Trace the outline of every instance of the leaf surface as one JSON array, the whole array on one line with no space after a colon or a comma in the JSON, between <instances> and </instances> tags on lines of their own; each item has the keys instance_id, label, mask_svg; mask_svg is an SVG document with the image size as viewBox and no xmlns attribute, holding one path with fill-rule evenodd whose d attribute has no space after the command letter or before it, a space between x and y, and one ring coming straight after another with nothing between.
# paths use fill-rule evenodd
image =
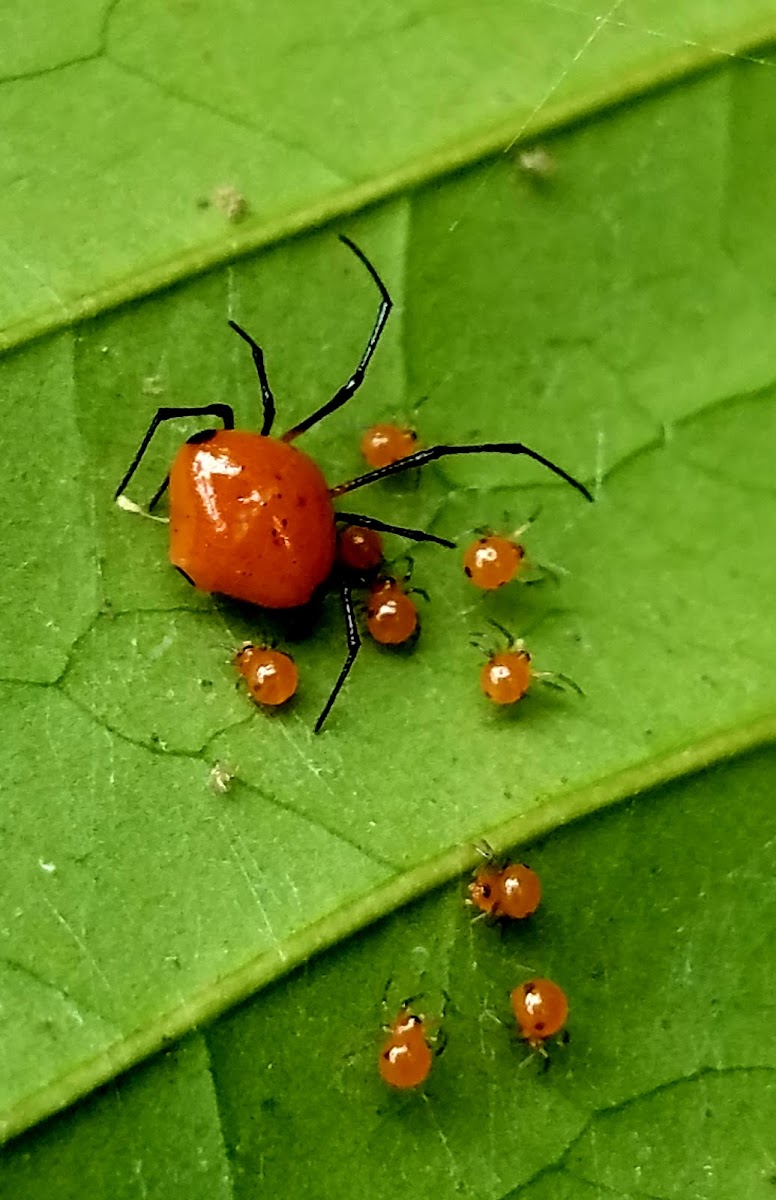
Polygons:
<instances>
[{"instance_id":1,"label":"leaf surface","mask_svg":"<svg viewBox=\"0 0 776 1200\"><path fill-rule=\"evenodd\" d=\"M0 18L0 118L5 148L0 168L0 346L12 345L230 258L397 192L504 145L517 131L552 124L690 70L704 69L734 53L746 53L773 32L773 9L763 0L737 0L734 31L722 0L691 0L678 10L666 0L614 0L606 12L598 4L454 0L446 5L400 0L386 6L346 0L322 7L311 0L224 1L216 11L205 0L159 5L149 0L74 0L65 7L6 0ZM244 220L234 223L217 194L224 187L241 197Z\"/></svg>"},{"instance_id":2,"label":"leaf surface","mask_svg":"<svg viewBox=\"0 0 776 1200\"><path fill-rule=\"evenodd\" d=\"M773 1186L770 1135L776 1111L773 1044L767 1036L773 993L774 851L771 787L776 758L771 748L580 821L522 850L543 880L544 900L534 919L499 930L471 920L460 881L432 894L329 952L214 1024L13 1145L0 1168L0 1196L71 1200L87 1178L95 1195L165 1197L173 1181L180 1194L245 1200L268 1191L326 1200L365 1188L379 1200L403 1197L509 1197L513 1200L592 1200L595 1196L724 1199L734 1194L765 1200ZM382 1024L411 992L417 1009L441 1019L447 1041L422 1094L390 1094L376 1074ZM570 1000L569 1045L552 1047L548 1071L515 1039L507 994L533 973L560 981Z\"/></svg>"},{"instance_id":3,"label":"leaf surface","mask_svg":"<svg viewBox=\"0 0 776 1200\"><path fill-rule=\"evenodd\" d=\"M116 510L111 496L157 404L234 403L242 425L259 424L258 393L245 348L224 326L229 315L260 336L287 428L334 392L356 364L376 309L374 286L329 228L213 269L167 291L20 348L1 362L9 452L1 487L7 639L2 647L2 849L0 1130L10 1136L334 942L468 866L478 836L506 847L665 779L774 736L773 537L776 527L772 466L776 307L771 222L773 71L762 53L557 134L549 147L558 170L546 181L526 174L510 153L423 185L342 225L377 262L398 306L359 399L305 438L333 483L359 473L358 434L375 418L412 419L425 442L521 438L590 482L598 501L593 507L538 468L510 457L451 463L353 495L370 513L465 540L481 524L511 531L542 506L528 539L529 554L559 571L561 582L479 596L464 579L457 556L432 547L414 550L415 581L432 594L415 654L390 655L367 645L323 736L310 732L345 653L337 606L329 597L312 631L194 593L165 562L165 527ZM526 637L538 668L566 672L584 688L585 699L535 692L513 712L492 712L476 689L480 662L469 641L494 619ZM291 644L303 675L302 695L290 711L269 719L236 690L229 658L242 639L266 636ZM97 205L87 224L106 255L92 297L127 276L136 292L148 286L147 264L173 254L181 275L207 260L186 257L197 238L171 209L164 248L129 233L124 248ZM145 43L143 6L119 2L105 17L125 54L157 54L173 33ZM65 112L69 70L107 71L100 47L62 72L43 47L23 86L50 86ZM151 495L190 423L162 433L132 489L138 501ZM580 55L629 29L644 50L643 17L621 7L596 40L571 38ZM135 140L153 121L114 101L100 113ZM53 329L84 289L73 264L59 318L49 300L36 311ZM126 144L93 137L95 154L111 146L117 172L133 170ZM208 775L220 763L236 770L231 791L216 797ZM102 176L123 199L107 215L141 211L119 177ZM9 290L20 323L33 312L18 281ZM427 177L444 166L423 141L404 153L425 156ZM297 194L282 201L303 226L314 223ZM572 79L568 47L563 78L545 77L554 97ZM357 169L376 180L374 143ZM26 107L24 120L50 122L51 109ZM245 247L220 238L214 260ZM667 22L669 40L700 37ZM175 185L176 159L170 156L163 187ZM94 268L87 239L77 270ZM187 129L197 154L209 145ZM62 237L72 250L79 224Z\"/></svg>"}]
</instances>

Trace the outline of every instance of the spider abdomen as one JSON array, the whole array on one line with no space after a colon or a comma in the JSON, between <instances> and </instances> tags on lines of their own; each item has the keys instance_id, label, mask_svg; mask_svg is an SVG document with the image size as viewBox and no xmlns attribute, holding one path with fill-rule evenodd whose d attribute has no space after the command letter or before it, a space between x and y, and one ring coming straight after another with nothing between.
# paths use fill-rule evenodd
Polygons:
<instances>
[{"instance_id":1,"label":"spider abdomen","mask_svg":"<svg viewBox=\"0 0 776 1200\"><path fill-rule=\"evenodd\" d=\"M305 453L278 439L250 432L227 429L215 432L209 439L183 444L170 471L170 559L200 590L219 593L266 608L284 609L304 605L332 572L335 548L334 510L326 481L318 466Z\"/></svg>"}]
</instances>

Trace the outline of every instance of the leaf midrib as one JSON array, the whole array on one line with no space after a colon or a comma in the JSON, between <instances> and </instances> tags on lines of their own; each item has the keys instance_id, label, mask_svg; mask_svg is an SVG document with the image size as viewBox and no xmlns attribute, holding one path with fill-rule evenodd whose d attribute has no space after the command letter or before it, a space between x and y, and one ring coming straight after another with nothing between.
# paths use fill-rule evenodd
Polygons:
<instances>
[{"instance_id":1,"label":"leaf midrib","mask_svg":"<svg viewBox=\"0 0 776 1200\"><path fill-rule=\"evenodd\" d=\"M186 1002L159 1016L155 1021L120 1039L55 1082L24 1098L0 1119L0 1144L83 1096L195 1028L209 1022L312 957L405 904L473 869L479 859L474 844L464 843L452 847L407 872L400 873L355 902L343 906L242 966L194 993ZM556 828L635 795L776 740L776 714L758 715L729 727L561 795L491 829L474 831L472 836L485 837L496 852L532 841Z\"/></svg>"},{"instance_id":2,"label":"leaf midrib","mask_svg":"<svg viewBox=\"0 0 776 1200\"><path fill-rule=\"evenodd\" d=\"M432 180L508 152L522 144L575 125L604 110L610 110L640 97L665 89L677 81L700 76L718 67L722 59L751 55L776 42L776 19L771 18L727 32L713 48L695 43L681 46L649 66L633 69L602 85L593 86L572 99L552 100L552 94L562 80L557 80L540 105L527 113L519 110L487 129L463 137L374 178L348 186L318 202L215 239L151 267L134 272L112 284L41 315L18 322L0 331L0 352L23 345L246 256L255 251L321 227L341 217L418 188Z\"/></svg>"}]
</instances>

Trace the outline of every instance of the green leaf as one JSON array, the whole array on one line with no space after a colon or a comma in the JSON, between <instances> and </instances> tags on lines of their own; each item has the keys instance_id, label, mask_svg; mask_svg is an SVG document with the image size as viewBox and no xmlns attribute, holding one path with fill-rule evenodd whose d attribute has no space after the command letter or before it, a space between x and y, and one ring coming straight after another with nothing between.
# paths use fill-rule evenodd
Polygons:
<instances>
[{"instance_id":1,"label":"green leaf","mask_svg":"<svg viewBox=\"0 0 776 1200\"><path fill-rule=\"evenodd\" d=\"M0 1171L0 1196L63 1200L83 1195L130 1196L204 1195L241 1200L267 1193L323 1200L367 1190L374 1197L509 1197L529 1200L696 1196L703 1200L769 1197L773 1184L770 1136L776 1111L773 1039L767 1036L773 996L774 839L762 837L772 826L772 783L776 754L772 749L684 781L554 833L526 851L544 883L543 903L533 920L498 929L471 920L460 882L417 902L286 979L169 1054L159 1057L10 1148ZM447 1041L422 1094L390 1094L376 1075L381 1024L411 992L417 1009L442 1017ZM508 997L511 988L537 972L559 980L570 998L569 1045L553 1047L548 1071L514 1037Z\"/></svg>"},{"instance_id":2,"label":"green leaf","mask_svg":"<svg viewBox=\"0 0 776 1200\"><path fill-rule=\"evenodd\" d=\"M360 147L345 126L325 141L338 166L358 158L346 187L283 141L281 157L262 157L267 132L244 128L257 76L234 87L221 68L236 46L235 71L256 34L227 19L202 56L203 7L176 27L170 12L120 2L105 10L102 34L84 6L61 44L50 30L30 60L23 40L6 39L5 124L58 181L56 193L33 173L9 176L8 236L24 256L4 258L8 344L217 262L209 274L18 349L1 362L7 456L1 482L7 639L0 652L4 719L0 950L0 1133L16 1133L350 933L470 864L475 837L509 845L774 735L773 532L774 259L771 232L773 69L761 51L681 86L557 133L548 147L557 171L537 180L510 153L515 134L569 116L747 44L743 35L714 35L693 15L656 14L669 42L692 41L685 55L666 59L644 13L617 4L606 21L546 5L525 6L528 67L509 92L511 11L492 3L487 28L463 4L442 17L412 9L370 38L362 10L339 8L328 52L318 11L307 13L307 49L276 25L270 84L285 63L329 63L282 121L286 135L318 144L343 96L349 113L386 56L395 70ZM365 650L323 736L310 732L345 653L337 604L325 603L315 633L195 593L165 564L165 528L116 510L110 498L157 404L232 402L246 427L258 425L258 393L245 348L224 326L231 314L261 338L286 427L305 415L345 380L360 355L377 304L373 284L328 228L251 257L240 252L407 186L417 186L346 223L377 264L399 303L359 399L305 439L333 483L359 472L358 434L374 418L412 418L425 441L520 437L593 484L594 507L535 466L510 459L469 460L359 493L370 513L462 538L484 523L509 531L543 506L527 540L532 557L561 569L561 584L475 595L452 554L419 547L413 578L433 596L413 656ZM478 660L469 642L490 617L526 636L538 668L567 673L587 698L534 694L512 713L492 712L477 691ZM236 690L228 658L244 636L277 636L294 647L304 686L293 709L269 719ZM193 201L236 162L238 148L267 204L239 234ZM161 434L132 494L150 496L189 423ZM440 54L440 27L457 29L406 130L395 124L420 76L416 63ZM213 794L208 775L219 762L233 765L237 778L225 797ZM510 151L454 176L438 172L510 141ZM471 109L454 107L454 88L477 75ZM341 29L355 31L351 73L341 71ZM228 95L224 117L206 93L218 81Z\"/></svg>"},{"instance_id":3,"label":"green leaf","mask_svg":"<svg viewBox=\"0 0 776 1200\"><path fill-rule=\"evenodd\" d=\"M519 132L541 130L690 70L702 69L764 41L773 31L773 8L763 0L736 0L734 30L724 0L689 0L680 7L662 0L615 0L607 14L589 0L576 6L520 0L424 6L419 0L397 0L385 9L350 0L332 3L228 0L215 10L204 0L162 6L150 0L73 0L66 6L5 0L0 15L0 122L6 142L0 169L0 227L5 231L0 274L0 347L12 345L255 248L403 190L503 146ZM245 201L247 217L235 226L212 199L223 186L234 189Z\"/></svg>"}]
</instances>

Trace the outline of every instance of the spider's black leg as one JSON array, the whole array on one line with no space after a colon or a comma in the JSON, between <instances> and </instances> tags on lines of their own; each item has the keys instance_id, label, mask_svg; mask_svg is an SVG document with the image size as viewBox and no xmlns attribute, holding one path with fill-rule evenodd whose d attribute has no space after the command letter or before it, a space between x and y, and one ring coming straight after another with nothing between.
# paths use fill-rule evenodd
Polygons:
<instances>
[{"instance_id":1,"label":"spider's black leg","mask_svg":"<svg viewBox=\"0 0 776 1200\"><path fill-rule=\"evenodd\" d=\"M335 515L336 520L378 531L392 533L410 540L432 542L452 549L456 548L456 544L450 540L416 529L385 522L373 517L354 513L338 511Z\"/></svg>"},{"instance_id":2,"label":"spider's black leg","mask_svg":"<svg viewBox=\"0 0 776 1200\"><path fill-rule=\"evenodd\" d=\"M234 429L234 414L230 405L219 403L204 406L184 407L163 407L158 409L148 428L144 437L126 472L114 494L114 499L118 499L126 489L141 461L159 425L166 421L191 416L213 416L222 420L225 429ZM163 493L168 481L167 477L151 501L151 508Z\"/></svg>"},{"instance_id":3,"label":"spider's black leg","mask_svg":"<svg viewBox=\"0 0 776 1200\"><path fill-rule=\"evenodd\" d=\"M316 734L320 732L333 705L354 663L361 645L361 640L357 626L351 590L347 583L342 580L340 588L345 621L348 652L337 679L314 728Z\"/></svg>"},{"instance_id":4,"label":"spider's black leg","mask_svg":"<svg viewBox=\"0 0 776 1200\"><path fill-rule=\"evenodd\" d=\"M363 382L367 368L376 348L388 318L393 303L387 290L374 267L363 252L346 236L340 234L340 240L349 247L366 268L380 292L381 300L374 326L365 349L355 370L349 379L335 394L331 399L283 435L282 441L290 441L306 431L333 412L348 402Z\"/></svg>"},{"instance_id":5,"label":"spider's black leg","mask_svg":"<svg viewBox=\"0 0 776 1200\"><path fill-rule=\"evenodd\" d=\"M263 408L263 421L261 431L261 436L268 436L271 432L275 417L275 400L268 381L264 363L263 351L247 332L240 327L235 321L229 320L228 325L250 346L261 389Z\"/></svg>"},{"instance_id":6,"label":"spider's black leg","mask_svg":"<svg viewBox=\"0 0 776 1200\"><path fill-rule=\"evenodd\" d=\"M438 1034L433 1050L434 1057L440 1057L445 1051L448 1044L448 1035L445 1030L441 1029Z\"/></svg>"},{"instance_id":7,"label":"spider's black leg","mask_svg":"<svg viewBox=\"0 0 776 1200\"><path fill-rule=\"evenodd\" d=\"M522 443L516 442L499 442L476 445L440 445L424 449L330 489L330 494L334 498L376 481L404 471L422 467L433 461L449 456L483 453L501 453L526 456L546 467L581 493L587 500L592 502L593 498L586 486L552 461Z\"/></svg>"},{"instance_id":8,"label":"spider's black leg","mask_svg":"<svg viewBox=\"0 0 776 1200\"><path fill-rule=\"evenodd\" d=\"M167 490L169 483L170 477L168 473L159 486L150 501L148 508L149 512L153 511L153 510Z\"/></svg>"}]
</instances>

